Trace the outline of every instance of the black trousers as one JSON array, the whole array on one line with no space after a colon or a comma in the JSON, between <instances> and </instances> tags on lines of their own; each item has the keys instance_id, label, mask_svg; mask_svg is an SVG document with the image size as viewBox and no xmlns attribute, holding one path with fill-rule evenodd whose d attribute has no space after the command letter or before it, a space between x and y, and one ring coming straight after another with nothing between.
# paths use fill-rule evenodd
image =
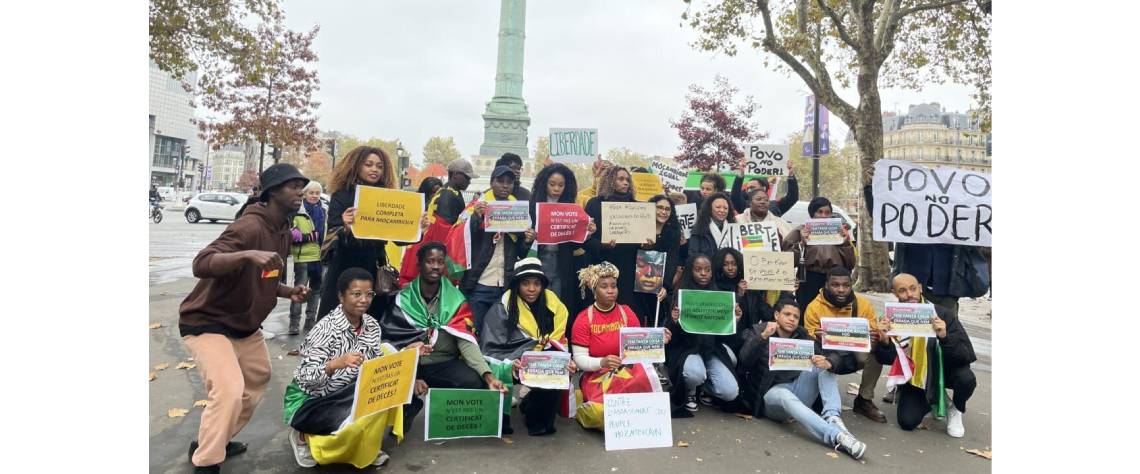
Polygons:
<instances>
[{"instance_id":1,"label":"black trousers","mask_svg":"<svg viewBox=\"0 0 1140 474\"><path fill-rule=\"evenodd\" d=\"M520 403L519 408L523 415L529 435L535 436L555 433L554 424L559 404L560 396L566 396L565 390L556 390L532 388Z\"/></svg>"},{"instance_id":2,"label":"black trousers","mask_svg":"<svg viewBox=\"0 0 1140 474\"><path fill-rule=\"evenodd\" d=\"M914 430L931 410L931 406L927 400L925 390L913 386L909 384L898 385L897 400L897 417L899 425L903 430ZM973 393L977 384L975 375L968 366L949 371L944 374L946 388L953 390L952 402L959 412L966 413L966 403Z\"/></svg>"}]
</instances>

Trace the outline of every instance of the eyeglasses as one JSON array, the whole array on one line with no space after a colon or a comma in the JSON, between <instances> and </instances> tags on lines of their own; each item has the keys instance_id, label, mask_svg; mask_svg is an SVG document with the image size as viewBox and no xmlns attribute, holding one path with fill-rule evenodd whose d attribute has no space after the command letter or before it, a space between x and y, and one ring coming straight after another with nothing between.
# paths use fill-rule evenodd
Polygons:
<instances>
[{"instance_id":1,"label":"eyeglasses","mask_svg":"<svg viewBox=\"0 0 1140 474\"><path fill-rule=\"evenodd\" d=\"M359 299L363 298L368 299L372 299L376 296L376 292L372 291L364 292L358 291L354 291L349 293L352 298Z\"/></svg>"}]
</instances>

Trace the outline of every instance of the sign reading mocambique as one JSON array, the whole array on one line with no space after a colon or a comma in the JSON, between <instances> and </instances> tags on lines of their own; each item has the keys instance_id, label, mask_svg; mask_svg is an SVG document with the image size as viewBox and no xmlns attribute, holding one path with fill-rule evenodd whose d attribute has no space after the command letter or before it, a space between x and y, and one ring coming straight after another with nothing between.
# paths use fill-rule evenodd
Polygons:
<instances>
[{"instance_id":1,"label":"sign reading mocambique","mask_svg":"<svg viewBox=\"0 0 1140 474\"><path fill-rule=\"evenodd\" d=\"M352 224L352 233L355 238L364 239L377 239L402 242L415 242L420 240L420 218L424 211L423 195L415 192L408 192L376 187L359 185L355 187L354 205L357 209Z\"/></svg>"},{"instance_id":2,"label":"sign reading mocambique","mask_svg":"<svg viewBox=\"0 0 1140 474\"><path fill-rule=\"evenodd\" d=\"M931 168L895 160L876 161L873 182L873 239L877 241L912 243L942 243L977 246L991 246L992 230L992 180L990 174L947 167Z\"/></svg>"},{"instance_id":3,"label":"sign reading mocambique","mask_svg":"<svg viewBox=\"0 0 1140 474\"><path fill-rule=\"evenodd\" d=\"M682 169L678 167L672 166L660 161L653 161L650 167L651 171L660 177L664 189L668 192L681 192L684 188L687 177L687 173Z\"/></svg>"},{"instance_id":4,"label":"sign reading mocambique","mask_svg":"<svg viewBox=\"0 0 1140 474\"><path fill-rule=\"evenodd\" d=\"M552 161L565 164L590 162L596 159L598 153L597 128L551 128L548 135L550 157Z\"/></svg>"}]
</instances>

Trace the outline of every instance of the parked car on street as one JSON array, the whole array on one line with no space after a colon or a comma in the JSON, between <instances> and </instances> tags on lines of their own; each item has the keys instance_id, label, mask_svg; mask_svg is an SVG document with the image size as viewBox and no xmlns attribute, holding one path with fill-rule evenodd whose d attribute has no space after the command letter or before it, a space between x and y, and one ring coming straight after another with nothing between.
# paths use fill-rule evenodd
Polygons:
<instances>
[{"instance_id":1,"label":"parked car on street","mask_svg":"<svg viewBox=\"0 0 1140 474\"><path fill-rule=\"evenodd\" d=\"M221 220L234 220L238 211L246 201L248 196L241 193L217 192L200 193L191 198L184 213L188 223L195 223L204 219L214 222Z\"/></svg>"}]
</instances>

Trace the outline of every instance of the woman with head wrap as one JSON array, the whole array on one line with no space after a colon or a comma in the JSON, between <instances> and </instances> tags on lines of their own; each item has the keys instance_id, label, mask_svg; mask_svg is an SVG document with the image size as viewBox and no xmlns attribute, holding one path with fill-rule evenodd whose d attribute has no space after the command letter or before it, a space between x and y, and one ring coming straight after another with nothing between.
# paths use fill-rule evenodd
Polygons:
<instances>
[{"instance_id":1,"label":"woman with head wrap","mask_svg":"<svg viewBox=\"0 0 1140 474\"><path fill-rule=\"evenodd\" d=\"M834 245L806 245L810 238L810 232L806 232L802 224L787 234L784 244L784 248L793 247L797 248L802 256L802 264L806 271L805 280L800 282L796 292L796 300L802 312L806 311L807 306L820 292L827 280L827 273L833 268L841 266L851 272L855 266L855 253L848 227L843 222L840 232L844 239L843 243ZM809 202L808 211L811 219L833 218L831 202L827 198L818 197ZM801 318L800 325L805 324Z\"/></svg>"},{"instance_id":2,"label":"woman with head wrap","mask_svg":"<svg viewBox=\"0 0 1140 474\"><path fill-rule=\"evenodd\" d=\"M583 291L590 290L594 294L593 303L578 315L573 326L572 350L574 362L583 373L580 382L583 403L576 408L576 418L584 428L603 430L604 424L603 416L604 410L603 400L605 393L641 393L661 391L661 385L649 363L623 364L620 355L619 335L621 327L641 327L640 319L628 306L617 303L619 270L608 261L585 268L579 272L580 285ZM665 343L669 342L672 334L665 329Z\"/></svg>"}]
</instances>

